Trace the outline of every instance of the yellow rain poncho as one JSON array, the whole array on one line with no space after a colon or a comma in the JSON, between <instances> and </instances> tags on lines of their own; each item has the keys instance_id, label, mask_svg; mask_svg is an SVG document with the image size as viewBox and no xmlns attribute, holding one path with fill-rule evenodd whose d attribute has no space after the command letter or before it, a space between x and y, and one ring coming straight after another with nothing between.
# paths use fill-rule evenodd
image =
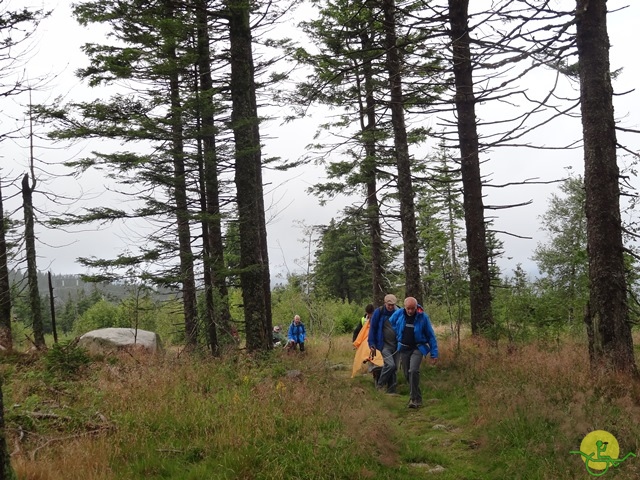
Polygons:
<instances>
[{"instance_id":1,"label":"yellow rain poncho","mask_svg":"<svg viewBox=\"0 0 640 480\"><path fill-rule=\"evenodd\" d=\"M368 343L369 326L370 322L366 321L353 344L357 348L354 358L352 374L352 378L360 374L364 374L370 372L369 367L374 365L377 366L382 367L383 363L381 352L377 351L376 356L372 359L369 358L370 350Z\"/></svg>"}]
</instances>

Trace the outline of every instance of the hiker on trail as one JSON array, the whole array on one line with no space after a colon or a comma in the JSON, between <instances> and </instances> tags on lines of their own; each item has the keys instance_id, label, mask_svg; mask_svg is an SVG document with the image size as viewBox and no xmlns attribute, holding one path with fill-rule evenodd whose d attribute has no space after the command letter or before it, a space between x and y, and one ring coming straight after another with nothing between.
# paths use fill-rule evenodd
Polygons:
<instances>
[{"instance_id":1,"label":"hiker on trail","mask_svg":"<svg viewBox=\"0 0 640 480\"><path fill-rule=\"evenodd\" d=\"M393 314L391 322L394 326L397 339L399 363L410 388L410 395L409 408L419 408L422 404L422 397L419 385L420 375L420 367L423 357L430 355L432 364L437 363L438 349L436 337L428 315L427 315L414 297L407 297L404 301L404 308L400 309Z\"/></svg>"},{"instance_id":2,"label":"hiker on trail","mask_svg":"<svg viewBox=\"0 0 640 480\"><path fill-rule=\"evenodd\" d=\"M305 347L304 343L306 339L306 332L304 324L302 323L299 315L295 315L293 320L288 329L287 338L288 341L286 346L287 350L291 351L291 350L295 351L298 346L301 352L305 352Z\"/></svg>"},{"instance_id":3,"label":"hiker on trail","mask_svg":"<svg viewBox=\"0 0 640 480\"><path fill-rule=\"evenodd\" d=\"M368 373L372 374L375 386L376 384L383 366L382 354L378 351L376 356L371 357L370 349L368 343L368 338L370 326L370 322L368 319L362 327L357 337L353 342L353 345L356 350L353 361L352 378L353 378L360 374ZM371 304L371 309L373 312L373 307Z\"/></svg>"},{"instance_id":4,"label":"hiker on trail","mask_svg":"<svg viewBox=\"0 0 640 480\"><path fill-rule=\"evenodd\" d=\"M384 297L384 305L376 309L371 316L368 343L372 359L376 356L376 350L382 351L383 363L383 367L375 387L379 390L385 389L387 393L395 393L397 382L397 362L396 358L397 344L396 334L390 320L391 316L396 310L397 299L393 294L389 294Z\"/></svg>"},{"instance_id":5,"label":"hiker on trail","mask_svg":"<svg viewBox=\"0 0 640 480\"><path fill-rule=\"evenodd\" d=\"M370 320L372 315L374 311L374 307L373 304L368 304L365 308L365 313L358 323L358 324L354 330L353 335L352 342L355 342L362 328L366 322Z\"/></svg>"},{"instance_id":6,"label":"hiker on trail","mask_svg":"<svg viewBox=\"0 0 640 480\"><path fill-rule=\"evenodd\" d=\"M272 342L274 347L280 346L284 346L286 343L286 338L282 332L281 329L280 325L276 325L273 327L272 336Z\"/></svg>"}]
</instances>

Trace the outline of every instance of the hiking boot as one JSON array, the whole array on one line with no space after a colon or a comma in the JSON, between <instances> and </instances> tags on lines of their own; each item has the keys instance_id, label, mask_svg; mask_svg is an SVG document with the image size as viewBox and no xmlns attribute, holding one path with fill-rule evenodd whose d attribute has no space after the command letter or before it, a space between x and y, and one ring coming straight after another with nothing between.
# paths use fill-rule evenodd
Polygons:
<instances>
[{"instance_id":1,"label":"hiking boot","mask_svg":"<svg viewBox=\"0 0 640 480\"><path fill-rule=\"evenodd\" d=\"M408 403L408 408L412 409L416 409L420 407L419 406L418 403L417 403L412 400Z\"/></svg>"}]
</instances>

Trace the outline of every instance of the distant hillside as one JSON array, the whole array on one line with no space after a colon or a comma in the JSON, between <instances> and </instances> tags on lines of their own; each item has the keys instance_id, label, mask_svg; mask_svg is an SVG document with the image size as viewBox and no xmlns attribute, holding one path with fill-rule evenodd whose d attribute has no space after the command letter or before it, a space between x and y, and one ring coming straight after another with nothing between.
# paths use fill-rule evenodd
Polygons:
<instances>
[{"instance_id":1,"label":"distant hillside","mask_svg":"<svg viewBox=\"0 0 640 480\"><path fill-rule=\"evenodd\" d=\"M63 302L70 297L75 299L82 292L87 295L97 289L109 298L118 300L131 295L131 285L126 285L123 283L114 283L104 282L100 283L84 282L79 275L59 274L61 275L52 274L51 277L53 289L53 294L56 302ZM38 272L38 286L41 296L49 295L49 285L48 274L44 272ZM11 283L27 287L26 274L20 271L11 271L9 275ZM168 289L156 291L157 298L165 298L176 293Z\"/></svg>"}]
</instances>

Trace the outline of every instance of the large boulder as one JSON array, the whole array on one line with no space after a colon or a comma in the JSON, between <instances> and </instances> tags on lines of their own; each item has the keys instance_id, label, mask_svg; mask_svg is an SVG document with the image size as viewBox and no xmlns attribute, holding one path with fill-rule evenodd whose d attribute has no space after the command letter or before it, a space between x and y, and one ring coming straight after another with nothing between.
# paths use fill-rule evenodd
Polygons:
<instances>
[{"instance_id":1,"label":"large boulder","mask_svg":"<svg viewBox=\"0 0 640 480\"><path fill-rule=\"evenodd\" d=\"M162 348L160 338L158 334L154 332L139 329L127 328L102 328L85 333L80 338L78 344L86 349L91 353L104 353L118 349L137 348L149 351L151 353L159 352Z\"/></svg>"}]
</instances>

